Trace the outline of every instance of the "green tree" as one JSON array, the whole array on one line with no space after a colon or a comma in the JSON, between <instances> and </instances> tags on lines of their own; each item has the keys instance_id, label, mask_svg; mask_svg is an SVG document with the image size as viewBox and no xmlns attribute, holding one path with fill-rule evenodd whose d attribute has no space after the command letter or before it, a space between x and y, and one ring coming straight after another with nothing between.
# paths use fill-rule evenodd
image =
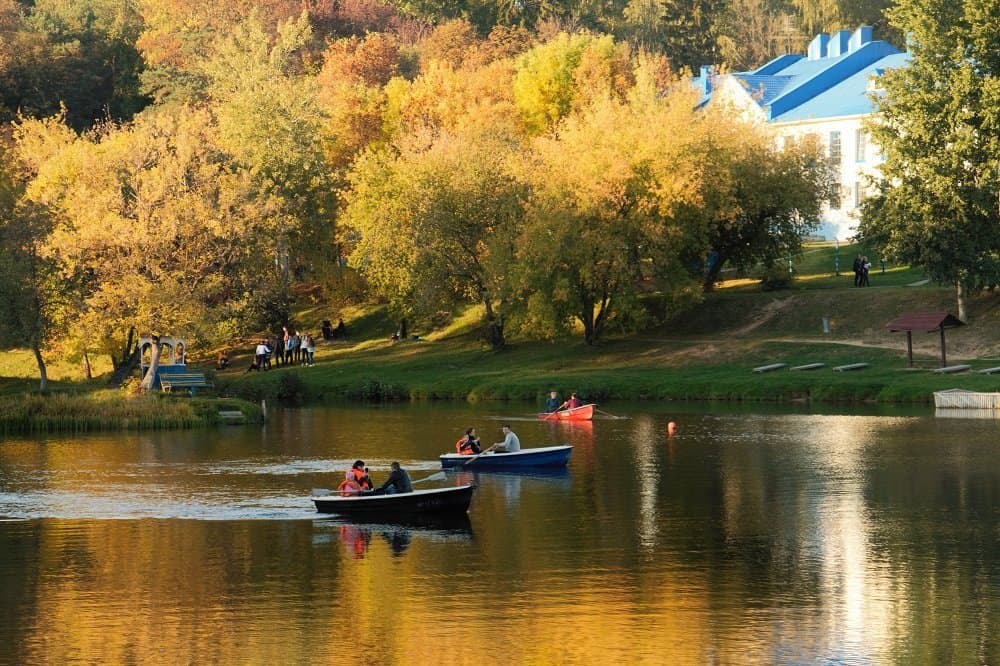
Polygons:
<instances>
[{"instance_id":1,"label":"green tree","mask_svg":"<svg viewBox=\"0 0 1000 666\"><path fill-rule=\"evenodd\" d=\"M444 133L429 145L413 139L396 153L384 150L363 155L352 173L343 222L356 238L351 257L373 288L400 311L426 314L461 303L477 303L483 305L485 333L494 349L504 346L506 280L513 257L514 242L520 227L525 187L512 175L510 164L515 147L507 136L486 134L466 135Z\"/></svg>"},{"instance_id":2,"label":"green tree","mask_svg":"<svg viewBox=\"0 0 1000 666\"><path fill-rule=\"evenodd\" d=\"M787 142L780 149L766 128L740 121L724 111L710 114L705 118L700 149L702 167L705 179L700 212L706 219L711 252L704 276L704 288L711 291L724 265L747 269L759 263L769 267L780 259L799 254L805 234L816 228L823 205L835 194L834 172L818 141ZM692 257L692 265L702 263Z\"/></svg>"},{"instance_id":3,"label":"green tree","mask_svg":"<svg viewBox=\"0 0 1000 666\"><path fill-rule=\"evenodd\" d=\"M48 390L48 378L43 352L55 337L55 326L60 310L60 298L69 290L58 280L54 262L42 254L42 246L51 230L51 219L42 208L23 199L24 181L15 157L0 147L0 343L7 347L27 348L32 351L39 371L39 390L44 393Z\"/></svg>"},{"instance_id":4,"label":"green tree","mask_svg":"<svg viewBox=\"0 0 1000 666\"><path fill-rule=\"evenodd\" d=\"M333 223L336 210L335 181L325 157L324 141L328 118L321 105L316 78L303 73L302 52L312 35L307 15L280 24L272 36L254 11L229 34L219 39L199 67L207 79L206 94L217 125L219 145L244 172L251 176L257 190L255 198L275 205L266 219L274 245L273 256L280 272L265 282L276 287L270 305L262 310L263 315L278 302L275 326L287 319L287 303L293 268L302 273L316 262L333 259Z\"/></svg>"},{"instance_id":5,"label":"green tree","mask_svg":"<svg viewBox=\"0 0 1000 666\"><path fill-rule=\"evenodd\" d=\"M996 18L1000 5L996 0L971 0L959 4L942 0L900 0L889 14L895 26L909 36L911 59L907 66L886 73L879 79L878 112L868 127L886 158L876 182L877 193L864 205L859 235L891 258L922 267L934 281L957 285L959 317L965 319L964 294L1000 285L1000 214L996 198L1000 186L1000 28Z\"/></svg>"},{"instance_id":6,"label":"green tree","mask_svg":"<svg viewBox=\"0 0 1000 666\"><path fill-rule=\"evenodd\" d=\"M64 108L66 117L74 128L83 129L107 118L128 119L146 105L147 101L139 92L137 82L143 64L135 47L135 41L141 29L141 20L133 0L40 0L17 14L5 3L0 4L0 107L8 108L8 114L17 113L38 117L54 114Z\"/></svg>"}]
</instances>

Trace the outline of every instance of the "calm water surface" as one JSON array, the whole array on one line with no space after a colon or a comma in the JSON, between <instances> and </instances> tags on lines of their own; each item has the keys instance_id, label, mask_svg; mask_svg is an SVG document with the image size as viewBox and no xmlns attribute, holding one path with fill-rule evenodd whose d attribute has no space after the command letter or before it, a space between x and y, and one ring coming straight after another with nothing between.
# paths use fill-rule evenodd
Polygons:
<instances>
[{"instance_id":1,"label":"calm water surface","mask_svg":"<svg viewBox=\"0 0 1000 666\"><path fill-rule=\"evenodd\" d=\"M386 408L341 407L278 412L267 425L198 432L58 437L0 442L0 664L270 664L393 663L424 664L995 664L1000 663L1000 444L994 419L939 418L927 412L852 414L789 413L757 407L753 413L709 406L669 408L616 404L616 418L575 425L537 422L528 406L412 405ZM378 482L399 459L416 480L439 471L438 459L470 424L491 444L508 418L525 446L575 445L567 473L544 475L450 473L443 486L473 481L479 485L467 523L422 527L352 523L318 517L308 496L313 488L334 488L355 457L365 458ZM668 419L681 425L678 437L666 437Z\"/></svg>"}]
</instances>

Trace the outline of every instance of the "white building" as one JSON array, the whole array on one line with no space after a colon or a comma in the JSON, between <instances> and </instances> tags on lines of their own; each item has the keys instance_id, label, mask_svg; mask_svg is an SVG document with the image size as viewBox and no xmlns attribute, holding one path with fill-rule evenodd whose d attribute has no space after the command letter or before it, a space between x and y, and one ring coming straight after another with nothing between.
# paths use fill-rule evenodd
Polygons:
<instances>
[{"instance_id":1,"label":"white building","mask_svg":"<svg viewBox=\"0 0 1000 666\"><path fill-rule=\"evenodd\" d=\"M828 239L846 240L855 233L857 226L857 207L867 194L864 174L872 172L882 160L878 147L872 144L862 126L862 120L874 112L874 104L870 96L879 76L886 70L906 66L909 56L884 41L872 41L872 28L863 25L852 33L848 31L817 35L811 42L806 55L792 54L781 56L754 71L719 75L711 67L704 67L696 81L703 93L702 104L725 102L749 117L768 123L780 137L797 137L814 134L826 145L830 158L840 169L840 197L825 208L818 234Z\"/></svg>"}]
</instances>

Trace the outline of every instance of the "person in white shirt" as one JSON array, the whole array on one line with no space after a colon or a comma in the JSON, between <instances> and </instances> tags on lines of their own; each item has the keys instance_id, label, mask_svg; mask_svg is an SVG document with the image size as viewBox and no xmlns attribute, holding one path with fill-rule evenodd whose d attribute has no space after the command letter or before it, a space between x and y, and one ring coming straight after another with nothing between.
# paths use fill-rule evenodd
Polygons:
<instances>
[{"instance_id":1,"label":"person in white shirt","mask_svg":"<svg viewBox=\"0 0 1000 666\"><path fill-rule=\"evenodd\" d=\"M497 452L505 452L510 453L520 451L520 444L519 439L515 433L513 432L508 424L504 424L502 428L505 438L503 442L494 443L493 450Z\"/></svg>"}]
</instances>

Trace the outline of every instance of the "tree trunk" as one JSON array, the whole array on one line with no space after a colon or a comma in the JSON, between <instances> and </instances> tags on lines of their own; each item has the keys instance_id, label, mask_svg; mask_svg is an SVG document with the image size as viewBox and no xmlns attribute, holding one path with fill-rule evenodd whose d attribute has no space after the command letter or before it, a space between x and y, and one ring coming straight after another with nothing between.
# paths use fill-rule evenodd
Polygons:
<instances>
[{"instance_id":1,"label":"tree trunk","mask_svg":"<svg viewBox=\"0 0 1000 666\"><path fill-rule=\"evenodd\" d=\"M47 393L48 387L48 383L46 366L41 353L40 348L37 342L32 342L32 350L34 354L39 371L40 382L39 389L42 394Z\"/></svg>"},{"instance_id":2,"label":"tree trunk","mask_svg":"<svg viewBox=\"0 0 1000 666\"><path fill-rule=\"evenodd\" d=\"M486 330L487 338L493 351L498 351L505 348L504 320L502 315L497 317L493 309L491 301L484 298L485 310Z\"/></svg>"},{"instance_id":3,"label":"tree trunk","mask_svg":"<svg viewBox=\"0 0 1000 666\"><path fill-rule=\"evenodd\" d=\"M84 351L83 358L83 362L85 377L88 381L92 379L92 370L88 354Z\"/></svg>"},{"instance_id":4,"label":"tree trunk","mask_svg":"<svg viewBox=\"0 0 1000 666\"><path fill-rule=\"evenodd\" d=\"M159 336L151 336L151 348L150 365L145 375L142 380L141 387L144 390L152 390L157 375L160 357L161 353L160 340Z\"/></svg>"},{"instance_id":5,"label":"tree trunk","mask_svg":"<svg viewBox=\"0 0 1000 666\"><path fill-rule=\"evenodd\" d=\"M967 323L966 300L964 287L962 282L958 281L956 286L957 306L958 311L957 315L960 320Z\"/></svg>"}]
</instances>

